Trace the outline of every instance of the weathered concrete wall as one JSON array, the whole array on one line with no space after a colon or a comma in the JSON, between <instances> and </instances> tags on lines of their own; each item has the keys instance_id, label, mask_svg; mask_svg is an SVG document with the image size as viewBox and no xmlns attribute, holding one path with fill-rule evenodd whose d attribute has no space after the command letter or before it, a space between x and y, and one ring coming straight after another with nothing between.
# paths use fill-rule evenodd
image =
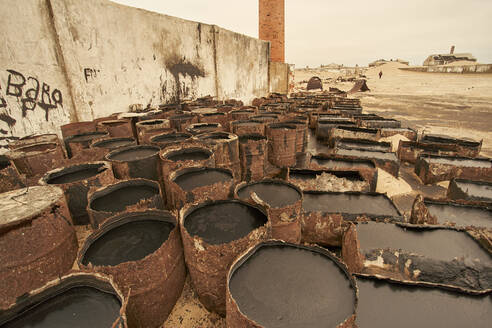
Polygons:
<instances>
[{"instance_id":1,"label":"weathered concrete wall","mask_svg":"<svg viewBox=\"0 0 492 328\"><path fill-rule=\"evenodd\" d=\"M157 105L166 102L173 102L187 98L216 94L214 59L214 38L212 26L202 24L116 4L105 0L52 0L56 29L60 37L60 45L65 56L74 92L74 98L81 121L128 110L128 105L135 103Z\"/></svg>"},{"instance_id":2,"label":"weathered concrete wall","mask_svg":"<svg viewBox=\"0 0 492 328\"><path fill-rule=\"evenodd\" d=\"M492 73L492 64L478 64L474 65L450 66L430 66L410 67L400 68L398 69L409 71L425 72L438 73L457 73L461 74L474 73Z\"/></svg>"},{"instance_id":3,"label":"weathered concrete wall","mask_svg":"<svg viewBox=\"0 0 492 328\"><path fill-rule=\"evenodd\" d=\"M55 131L59 125L67 123L73 115L74 108L63 67L63 61L55 40L55 32L52 25L50 12L45 0L26 0L20 1L0 0L0 32L0 87L0 148L3 148L12 136L22 136L38 131Z\"/></svg>"},{"instance_id":4,"label":"weathered concrete wall","mask_svg":"<svg viewBox=\"0 0 492 328\"><path fill-rule=\"evenodd\" d=\"M35 133L59 132L58 127L71 121L85 121L115 113L128 111L128 105L136 103L150 106L208 95L216 96L220 99L235 98L248 103L254 98L266 95L269 90L268 72L269 68L269 43L226 30L215 26L198 23L113 3L106 0L27 0L19 1L1 0L0 26L3 32L0 36L0 145L10 136L22 136Z\"/></svg>"},{"instance_id":5,"label":"weathered concrete wall","mask_svg":"<svg viewBox=\"0 0 492 328\"><path fill-rule=\"evenodd\" d=\"M216 30L216 56L217 70L218 90L217 94L220 99L232 98L241 100L246 103L250 103L252 99L266 95L269 89L268 80L269 58L269 44L253 38L226 30L215 26Z\"/></svg>"},{"instance_id":6,"label":"weathered concrete wall","mask_svg":"<svg viewBox=\"0 0 492 328\"><path fill-rule=\"evenodd\" d=\"M289 64L287 64L276 62L271 62L269 71L270 77L270 92L275 92L284 94L288 94L289 78Z\"/></svg>"}]
</instances>

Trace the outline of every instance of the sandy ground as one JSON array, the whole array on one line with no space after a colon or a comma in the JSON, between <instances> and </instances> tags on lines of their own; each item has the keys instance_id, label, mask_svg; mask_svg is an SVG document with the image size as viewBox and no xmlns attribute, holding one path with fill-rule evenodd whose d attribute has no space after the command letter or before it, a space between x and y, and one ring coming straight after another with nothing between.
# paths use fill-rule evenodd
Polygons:
<instances>
[{"instance_id":1,"label":"sandy ground","mask_svg":"<svg viewBox=\"0 0 492 328\"><path fill-rule=\"evenodd\" d=\"M367 77L367 83L371 91L363 93L356 93L349 96L360 98L365 112L370 113L376 113L386 117L401 120L404 125L431 133L445 134L457 137L467 137L478 140L483 140L482 155L492 157L492 74L454 74L411 72L398 69L407 66L397 63L389 63L382 66L363 70L363 74ZM350 82L337 83L333 81L339 76L345 76L337 72L332 72L312 69L295 71L296 86L300 88L305 87L304 81L315 75L323 80L324 88L335 87L348 92L354 84ZM379 70L384 73L380 80L378 76Z\"/></svg>"}]
</instances>

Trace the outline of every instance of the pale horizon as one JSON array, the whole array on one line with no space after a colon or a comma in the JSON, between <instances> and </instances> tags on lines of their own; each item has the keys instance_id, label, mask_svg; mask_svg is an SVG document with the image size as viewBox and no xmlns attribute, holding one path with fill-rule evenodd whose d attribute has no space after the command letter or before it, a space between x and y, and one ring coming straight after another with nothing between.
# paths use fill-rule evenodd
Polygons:
<instances>
[{"instance_id":1,"label":"pale horizon","mask_svg":"<svg viewBox=\"0 0 492 328\"><path fill-rule=\"evenodd\" d=\"M457 0L437 0L431 1L417 0L410 2L397 2L386 0L375 0L371 2L355 0L349 4L314 0L299 1L286 0L286 61L299 67L316 67L333 63L349 66L366 66L371 62L379 59L394 60L398 58L409 61L411 65L421 65L429 55L437 53L449 53L451 46L456 45L455 53L471 53L479 63L492 63L492 45L489 34L492 29L492 21L489 16L492 11L492 0L471 0L465 3ZM239 33L258 38L258 0L251 0L247 2L219 0L182 0L178 2L146 0L111 0L114 2L185 19L216 25Z\"/></svg>"}]
</instances>

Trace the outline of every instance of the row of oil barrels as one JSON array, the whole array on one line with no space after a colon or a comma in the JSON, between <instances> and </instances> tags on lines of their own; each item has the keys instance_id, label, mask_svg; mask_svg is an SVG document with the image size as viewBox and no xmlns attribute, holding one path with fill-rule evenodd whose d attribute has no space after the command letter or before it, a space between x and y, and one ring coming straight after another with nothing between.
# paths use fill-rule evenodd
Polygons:
<instances>
[{"instance_id":1,"label":"row of oil barrels","mask_svg":"<svg viewBox=\"0 0 492 328\"><path fill-rule=\"evenodd\" d=\"M4 206L1 211L0 242L2 261L0 266L2 295L0 304L6 311L0 314L0 324L15 325L37 318L46 324L68 325L74 321L85 322L95 319L89 314L95 306L108 310L101 315L102 322L133 327L158 327L164 322L181 294L187 269L200 300L208 310L226 315L229 327L254 327L253 321L241 310L241 302L246 302L244 311L254 313L256 296L250 295L251 289L258 287L254 281L270 267L269 261L274 259L287 268L319 266L317 274L335 274L333 284L346 283L350 291L347 298L353 300L340 323L353 322L355 311L355 285L345 266L328 252L320 248L300 246L300 216L302 193L296 186L279 180L265 180L260 182L242 183L235 187L236 199L209 200L193 204L187 204L176 214L160 209L158 194L151 202L132 191L126 194L114 187L127 183L127 187L150 180L139 179L119 182L94 192L91 196L110 191L99 199L89 197L89 207L112 208L116 213L100 223L79 249L69 208L62 189L51 185L21 189L1 194L0 201ZM256 253L266 257L249 269L245 282L241 282L242 263L256 257ZM309 271L295 273L298 284L309 278ZM138 206L121 208L121 203L133 197ZM70 273L74 259L82 273ZM259 288L267 299L274 297L267 289ZM52 314L53 306L63 304L56 314ZM319 293L329 292L329 286L320 287ZM295 320L308 320L304 314ZM79 315L74 318L71 314L75 312ZM299 306L293 300L291 306ZM212 189L213 185L203 186Z\"/></svg>"}]
</instances>

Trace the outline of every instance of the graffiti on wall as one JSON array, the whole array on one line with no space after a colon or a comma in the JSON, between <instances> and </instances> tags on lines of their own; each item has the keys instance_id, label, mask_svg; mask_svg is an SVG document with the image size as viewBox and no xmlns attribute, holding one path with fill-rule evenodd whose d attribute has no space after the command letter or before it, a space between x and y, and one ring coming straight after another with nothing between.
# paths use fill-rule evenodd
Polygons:
<instances>
[{"instance_id":1,"label":"graffiti on wall","mask_svg":"<svg viewBox=\"0 0 492 328\"><path fill-rule=\"evenodd\" d=\"M58 108L58 106L63 107L63 97L62 93L59 89L53 88L46 82L41 82L35 77L25 75L17 71L11 69L7 69L8 74L7 83L3 90L0 84L0 108L7 108L7 101L8 97L15 97L20 103L22 113L22 117L26 117L28 111L33 111L38 107L45 111L45 118L47 122L49 119L49 111ZM4 113L0 115L0 120L5 121L10 127L17 121Z\"/></svg>"},{"instance_id":2,"label":"graffiti on wall","mask_svg":"<svg viewBox=\"0 0 492 328\"><path fill-rule=\"evenodd\" d=\"M87 83L91 80L93 80L97 78L101 71L98 69L88 68L84 68L84 76Z\"/></svg>"}]
</instances>

